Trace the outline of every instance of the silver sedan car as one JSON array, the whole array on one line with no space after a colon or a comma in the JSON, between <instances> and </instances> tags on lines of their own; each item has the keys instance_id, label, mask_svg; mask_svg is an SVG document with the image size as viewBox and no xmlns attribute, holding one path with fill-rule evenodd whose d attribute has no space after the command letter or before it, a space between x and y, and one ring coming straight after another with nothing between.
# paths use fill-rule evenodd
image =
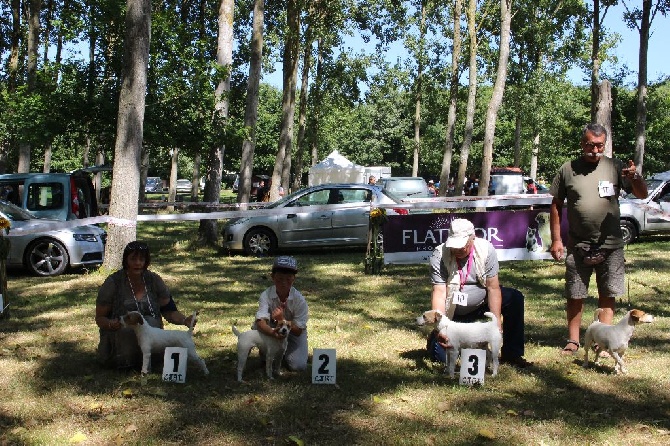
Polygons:
<instances>
[{"instance_id":1,"label":"silver sedan car","mask_svg":"<svg viewBox=\"0 0 670 446\"><path fill-rule=\"evenodd\" d=\"M104 243L106 239L106 231L96 226L90 225L50 230L37 227L44 225L63 225L62 221L35 218L30 212L9 203L0 200L0 217L9 221L11 226L9 234L4 236L10 240L10 247L7 262L7 267L20 267L25 268L35 275L42 276L53 276L61 274L69 267L97 266L102 264L104 256ZM19 230L32 232L21 236Z\"/></svg>"},{"instance_id":2,"label":"silver sedan car","mask_svg":"<svg viewBox=\"0 0 670 446\"><path fill-rule=\"evenodd\" d=\"M299 248L333 246L349 247L366 246L367 242L370 209L376 204L388 204L399 203L398 199L375 185L361 184L323 184L300 190L266 206L263 210L276 210L276 214L258 216L234 218L228 221L223 229L223 247L230 251L243 251L249 255L269 255L281 248ZM400 209L396 211L389 209L389 213L407 213Z\"/></svg>"}]
</instances>

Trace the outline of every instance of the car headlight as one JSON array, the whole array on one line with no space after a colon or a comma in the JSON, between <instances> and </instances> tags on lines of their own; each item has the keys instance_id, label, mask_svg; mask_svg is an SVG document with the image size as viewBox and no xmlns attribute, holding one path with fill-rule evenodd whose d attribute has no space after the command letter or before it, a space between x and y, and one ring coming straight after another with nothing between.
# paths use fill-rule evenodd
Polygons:
<instances>
[{"instance_id":1,"label":"car headlight","mask_svg":"<svg viewBox=\"0 0 670 446\"><path fill-rule=\"evenodd\" d=\"M96 235L90 234L80 234L74 233L73 236L75 241L86 242L97 242L98 239L97 239Z\"/></svg>"}]
</instances>

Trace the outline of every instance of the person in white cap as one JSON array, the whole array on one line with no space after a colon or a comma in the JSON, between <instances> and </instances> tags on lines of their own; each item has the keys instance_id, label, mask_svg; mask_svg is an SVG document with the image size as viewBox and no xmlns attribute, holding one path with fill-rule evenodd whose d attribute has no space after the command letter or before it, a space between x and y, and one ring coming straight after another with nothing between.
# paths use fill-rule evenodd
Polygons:
<instances>
[{"instance_id":1,"label":"person in white cap","mask_svg":"<svg viewBox=\"0 0 670 446\"><path fill-rule=\"evenodd\" d=\"M295 371L305 370L307 366L308 354L307 327L308 315L308 306L306 300L298 290L293 287L298 270L296 258L289 256L279 256L274 259L271 276L273 284L260 295L258 310L253 328L258 330L270 336L281 337L274 329L278 322L285 320L292 321L291 330L288 336L288 344L284 359L289 370Z\"/></svg>"},{"instance_id":2,"label":"person in white cap","mask_svg":"<svg viewBox=\"0 0 670 446\"><path fill-rule=\"evenodd\" d=\"M502 329L503 343L500 361L519 368L524 368L533 364L524 359L524 296L519 290L500 286L498 277L499 265L495 249L491 243L485 239L476 237L474 225L466 219L454 219L451 223L448 237L445 243L436 247L430 260L430 276L432 284L431 309L440 311L451 319L460 322L471 322L483 318L483 313L489 311L495 314ZM450 348L449 339L434 332L429 336L427 348L432 359L445 362L445 348Z\"/></svg>"}]
</instances>

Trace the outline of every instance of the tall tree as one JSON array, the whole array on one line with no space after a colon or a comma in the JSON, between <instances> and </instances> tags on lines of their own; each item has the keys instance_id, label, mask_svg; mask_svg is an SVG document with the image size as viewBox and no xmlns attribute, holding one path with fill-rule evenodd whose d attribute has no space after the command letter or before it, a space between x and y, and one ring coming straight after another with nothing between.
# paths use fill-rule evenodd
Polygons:
<instances>
[{"instance_id":1,"label":"tall tree","mask_svg":"<svg viewBox=\"0 0 670 446\"><path fill-rule=\"evenodd\" d=\"M481 172L478 195L483 196L488 195L488 189L490 182L490 173L492 165L494 140L497 117L498 110L502 102L507 74L507 67L509 58L510 40L511 10L512 0L500 0L500 18L501 26L500 31L498 64L495 81L491 98L487 109L484 133L483 155Z\"/></svg>"},{"instance_id":2,"label":"tall tree","mask_svg":"<svg viewBox=\"0 0 670 446\"><path fill-rule=\"evenodd\" d=\"M638 172L642 172L644 158L646 135L647 105L647 86L649 32L654 18L657 13L666 15L670 7L670 1L666 0L657 0L655 4L652 0L642 0L642 9L637 8L630 10L626 5L626 11L624 16L629 26L638 30L640 36L637 95L637 107L635 133L635 150L634 161Z\"/></svg>"},{"instance_id":3,"label":"tall tree","mask_svg":"<svg viewBox=\"0 0 670 446\"><path fill-rule=\"evenodd\" d=\"M462 194L466 176L468 160L473 136L477 86L477 54L478 48L476 18L476 12L477 0L469 0L467 11L467 23L469 47L469 79L468 96L466 108L466 117L464 133L464 137L461 146L459 167L455 187L455 195L459 196Z\"/></svg>"},{"instance_id":4,"label":"tall tree","mask_svg":"<svg viewBox=\"0 0 670 446\"><path fill-rule=\"evenodd\" d=\"M449 72L449 101L446 126L445 131L445 140L443 157L440 180L439 196L446 196L451 175L451 164L453 151L457 104L459 85L459 62L461 54L461 28L462 0L455 0L452 13L453 23L452 63Z\"/></svg>"},{"instance_id":5,"label":"tall tree","mask_svg":"<svg viewBox=\"0 0 670 446\"><path fill-rule=\"evenodd\" d=\"M277 155L272 177L272 185L270 193L270 200L275 202L279 197L278 186L283 185L288 186L290 178L291 157L296 99L296 89L300 44L300 2L296 0L287 0L286 12L287 20L287 28L285 38L283 54L283 84L282 117Z\"/></svg>"},{"instance_id":6,"label":"tall tree","mask_svg":"<svg viewBox=\"0 0 670 446\"><path fill-rule=\"evenodd\" d=\"M255 0L254 3L250 61L249 68L249 74L247 82L246 102L244 118L245 137L242 146L242 151L240 167L239 188L237 202L247 204L250 200L251 183L256 137L256 127L258 118L259 88L262 64L264 25L264 0Z\"/></svg>"},{"instance_id":7,"label":"tall tree","mask_svg":"<svg viewBox=\"0 0 670 446\"><path fill-rule=\"evenodd\" d=\"M123 79L120 93L112 184L109 215L116 218L133 221L137 220L137 211L141 147L143 140L143 130L145 107L145 98L151 29L151 0L127 0L124 43L124 54L122 70ZM105 250L104 268L113 270L121 268L123 247L136 238L136 226L112 221L108 225L108 238Z\"/></svg>"},{"instance_id":8,"label":"tall tree","mask_svg":"<svg viewBox=\"0 0 670 446\"><path fill-rule=\"evenodd\" d=\"M427 0L421 0L420 5L419 32L419 36L417 56L417 70L414 87L415 104L414 125L414 136L412 174L415 178L418 175L421 140L421 110L422 88L423 72L424 68L425 48L426 20Z\"/></svg>"},{"instance_id":9,"label":"tall tree","mask_svg":"<svg viewBox=\"0 0 670 446\"><path fill-rule=\"evenodd\" d=\"M232 67L233 45L233 25L235 0L221 0L218 15L218 30L216 64L220 74L220 78L215 91L215 106L212 117L213 123L213 128L225 127L229 116L230 100L229 96ZM203 201L219 203L223 170L223 162L225 143L213 144L210 150ZM216 245L218 240L217 220L200 220L199 235L201 240L211 245Z\"/></svg>"}]
</instances>

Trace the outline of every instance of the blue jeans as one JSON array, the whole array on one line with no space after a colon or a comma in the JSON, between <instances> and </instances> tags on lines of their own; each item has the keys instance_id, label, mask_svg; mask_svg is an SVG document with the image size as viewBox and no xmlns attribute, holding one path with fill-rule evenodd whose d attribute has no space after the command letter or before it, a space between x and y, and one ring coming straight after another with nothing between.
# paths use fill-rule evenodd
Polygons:
<instances>
[{"instance_id":1,"label":"blue jeans","mask_svg":"<svg viewBox=\"0 0 670 446\"><path fill-rule=\"evenodd\" d=\"M514 358L523 356L525 339L524 328L524 295L518 290L513 288L501 287L502 297L502 308L503 344L501 350L501 354L503 358ZM432 359L436 361L446 362L446 353L444 348L436 342L436 333L434 330L428 339L427 348L429 354ZM489 311L487 300L477 310L465 315L454 315L454 321L459 322L473 322L480 319L485 319L484 313Z\"/></svg>"}]
</instances>

